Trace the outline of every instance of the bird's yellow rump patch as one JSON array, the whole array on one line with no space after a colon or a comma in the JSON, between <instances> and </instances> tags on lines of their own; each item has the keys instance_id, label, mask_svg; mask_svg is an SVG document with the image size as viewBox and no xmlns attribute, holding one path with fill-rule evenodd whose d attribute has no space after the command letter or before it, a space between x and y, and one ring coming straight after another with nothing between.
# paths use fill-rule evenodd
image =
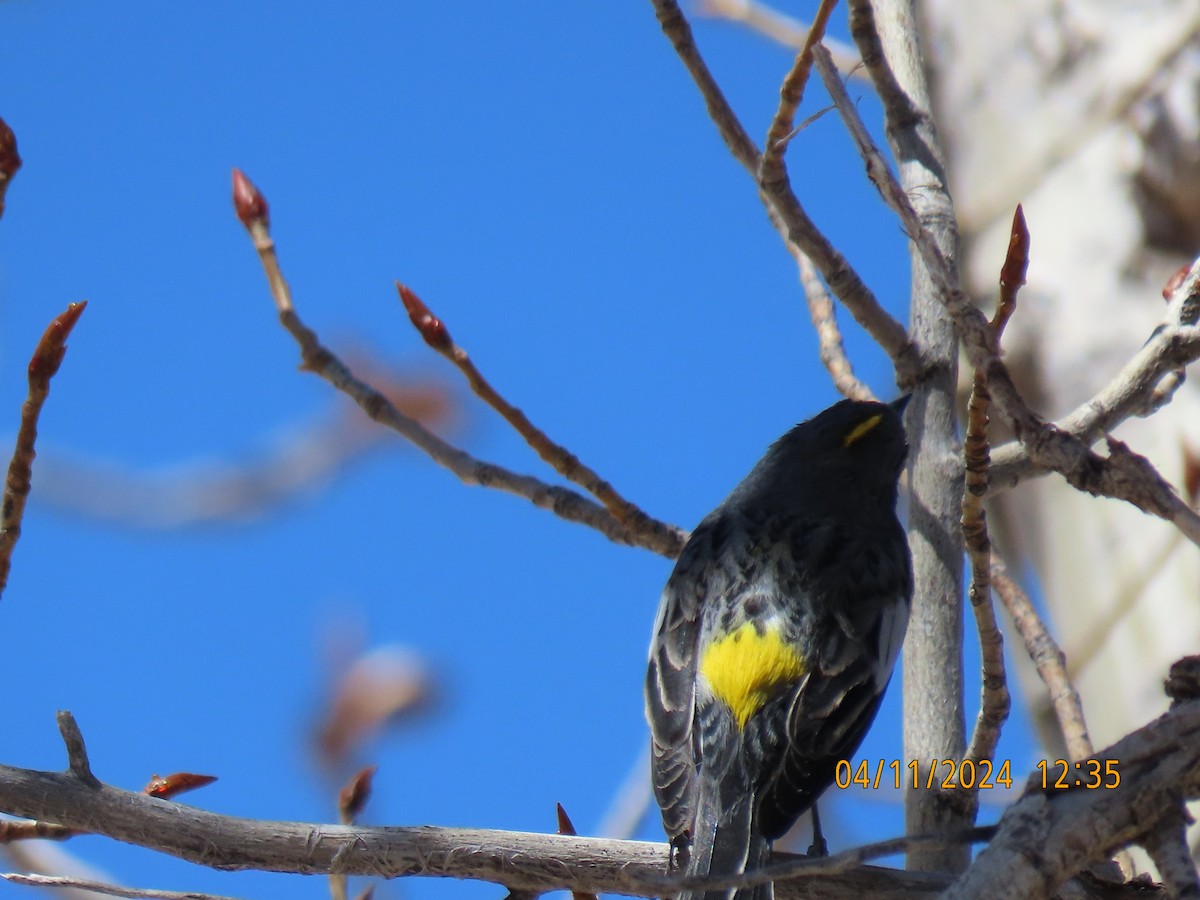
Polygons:
<instances>
[{"instance_id":1,"label":"bird's yellow rump patch","mask_svg":"<svg viewBox=\"0 0 1200 900\"><path fill-rule=\"evenodd\" d=\"M784 641L778 629L770 629L760 635L753 623L747 622L735 630L709 643L703 651L700 670L715 696L728 705L741 729L753 714L760 709L779 685L799 680L807 670L804 659Z\"/></svg>"},{"instance_id":2,"label":"bird's yellow rump patch","mask_svg":"<svg viewBox=\"0 0 1200 900\"><path fill-rule=\"evenodd\" d=\"M877 426L882 421L882 414L877 414L868 418L849 431L843 438L843 446L848 448L863 437Z\"/></svg>"}]
</instances>

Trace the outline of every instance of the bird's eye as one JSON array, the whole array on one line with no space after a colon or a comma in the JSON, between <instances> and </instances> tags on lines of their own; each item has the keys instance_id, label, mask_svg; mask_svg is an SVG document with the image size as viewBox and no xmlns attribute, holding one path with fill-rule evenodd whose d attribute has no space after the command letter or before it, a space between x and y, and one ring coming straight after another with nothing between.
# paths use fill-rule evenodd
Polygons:
<instances>
[{"instance_id":1,"label":"bird's eye","mask_svg":"<svg viewBox=\"0 0 1200 900\"><path fill-rule=\"evenodd\" d=\"M847 432L843 438L843 447L848 448L860 440L874 429L882 420L882 414L875 414L855 426Z\"/></svg>"}]
</instances>

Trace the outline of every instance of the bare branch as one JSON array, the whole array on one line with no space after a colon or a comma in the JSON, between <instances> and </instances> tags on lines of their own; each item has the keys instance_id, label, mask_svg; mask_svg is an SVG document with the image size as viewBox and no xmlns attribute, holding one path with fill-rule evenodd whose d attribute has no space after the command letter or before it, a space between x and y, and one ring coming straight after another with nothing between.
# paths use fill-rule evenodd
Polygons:
<instances>
[{"instance_id":1,"label":"bare branch","mask_svg":"<svg viewBox=\"0 0 1200 900\"><path fill-rule=\"evenodd\" d=\"M856 377L845 351L840 328L837 322L833 303L811 260L790 242L785 242L796 260L811 319L818 338L820 359L832 378L835 386L842 395L855 400L874 400L874 394L867 385Z\"/></svg>"},{"instance_id":2,"label":"bare branch","mask_svg":"<svg viewBox=\"0 0 1200 900\"><path fill-rule=\"evenodd\" d=\"M757 0L703 0L697 6L697 13L702 16L718 17L742 24L779 43L792 48L802 47L810 32L810 24L784 14ZM826 37L823 42L830 50L839 70L844 76L866 80L867 76L862 66L858 51L851 45Z\"/></svg>"},{"instance_id":3,"label":"bare branch","mask_svg":"<svg viewBox=\"0 0 1200 900\"><path fill-rule=\"evenodd\" d=\"M1050 896L1061 883L1121 848L1141 840L1178 813L1181 797L1195 797L1200 791L1200 700L1180 703L1158 719L1096 755L1108 785L1119 775L1119 785L1091 790L1078 786L1063 790L1043 789L1038 775L1032 776L1022 797L1003 814L996 838L983 849L972 865L944 895L945 900L987 897L991 900L1023 900Z\"/></svg>"},{"instance_id":4,"label":"bare branch","mask_svg":"<svg viewBox=\"0 0 1200 900\"><path fill-rule=\"evenodd\" d=\"M947 318L941 296L956 286L957 231L941 148L930 111L931 104L919 50L913 0L850 0L850 31L884 105L886 133L899 172L895 177L877 152L864 155L879 190L900 216L911 245L910 329L926 369L904 417L911 445L908 468L911 508L908 529L916 585L903 664L905 758L924 762L941 758L960 758L966 751L962 650L962 449L958 435L956 399L960 336L955 317ZM911 833L954 831L973 823L977 805L975 793L935 789L905 793L906 828ZM909 853L908 868L961 872L971 861L965 847L930 847ZM829 91L848 123L860 123L835 74ZM861 148L870 146L864 128L850 128ZM876 28L875 8L879 9L880 30Z\"/></svg>"},{"instance_id":5,"label":"bare branch","mask_svg":"<svg viewBox=\"0 0 1200 900\"><path fill-rule=\"evenodd\" d=\"M1101 407L1080 407L1080 420L1065 429L1047 423L1028 408L991 342L989 322L960 289L949 264L886 166L873 165L870 160L881 157L862 143L866 128L850 127L873 179L884 179L879 192L899 216L953 322L970 363L985 374L994 399L1016 433L1020 451L997 450L991 474L996 488L1011 487L1019 477L1014 465L1024 459L1062 474L1070 484L1088 493L1120 499L1176 525L1188 539L1200 546L1200 516L1177 496L1171 487L1144 458L1109 440L1109 457L1101 457L1088 448L1099 434L1099 409L1108 410L1110 423L1133 414L1165 399L1154 394L1165 376L1177 372L1200 355L1200 328L1196 327L1197 306L1180 305L1176 311L1191 313L1175 328L1161 327L1123 372L1136 371L1140 377L1117 381L1104 393L1119 393ZM921 121L882 61L876 37L874 48L864 36L860 44L867 67L881 75L875 81L890 115ZM869 2L853 0L852 30L856 36L875 35ZM837 106L848 122L859 119L851 103ZM1186 295L1196 281L1189 279L1175 293Z\"/></svg>"},{"instance_id":6,"label":"bare branch","mask_svg":"<svg viewBox=\"0 0 1200 900\"><path fill-rule=\"evenodd\" d=\"M59 730L67 751L70 774L88 787L98 787L100 783L91 771L86 748L80 729L69 711L60 711L55 715Z\"/></svg>"},{"instance_id":7,"label":"bare branch","mask_svg":"<svg viewBox=\"0 0 1200 900\"><path fill-rule=\"evenodd\" d=\"M771 221L783 237L811 259L832 291L862 326L894 361L899 385L910 385L920 377L923 366L905 328L884 310L877 299L842 255L812 222L792 190L785 173L781 178L760 178L760 154L727 101L697 49L690 26L675 0L652 0L661 27L691 75L705 101L709 114L733 156L755 180Z\"/></svg>"},{"instance_id":8,"label":"bare branch","mask_svg":"<svg viewBox=\"0 0 1200 900\"><path fill-rule=\"evenodd\" d=\"M983 373L976 369L968 405L968 416L964 445L965 470L962 523L963 536L972 571L968 595L974 611L980 641L982 697L976 724L965 758L975 761L991 759L1011 705L1004 664L1003 639L997 624L992 598L989 569L992 550L983 500L988 490L989 446L987 429L990 395ZM1024 283L1028 265L1029 237L1022 211L1019 205L1014 215L1009 247L1000 275L1000 297L991 324L995 346L999 348L1003 331L1016 306L1017 293Z\"/></svg>"},{"instance_id":9,"label":"bare branch","mask_svg":"<svg viewBox=\"0 0 1200 900\"><path fill-rule=\"evenodd\" d=\"M1087 728L1079 695L1068 674L1065 657L1034 608L1027 595L1010 576L1002 560L993 553L989 574L991 583L1013 620L1027 651L1048 691L1070 759L1076 761L1093 756L1093 747Z\"/></svg>"},{"instance_id":10,"label":"bare branch","mask_svg":"<svg viewBox=\"0 0 1200 900\"><path fill-rule=\"evenodd\" d=\"M301 347L301 369L315 373L352 398L373 419L396 431L465 482L511 492L565 519L592 527L616 543L639 546L672 558L677 556L686 538L685 531L650 518L639 531L623 525L603 507L576 492L477 459L437 437L418 422L400 412L383 394L356 378L337 356L321 344L317 335L302 322L293 306L290 289L284 279L270 234L266 201L244 175L235 169L234 182L235 208L248 230L258 252L283 326Z\"/></svg>"},{"instance_id":11,"label":"bare branch","mask_svg":"<svg viewBox=\"0 0 1200 900\"><path fill-rule=\"evenodd\" d=\"M1162 822L1142 841L1142 845L1154 862L1164 885L1173 898L1200 898L1200 881L1197 876L1197 870L1187 843L1187 821L1182 803L1174 816L1165 816Z\"/></svg>"},{"instance_id":12,"label":"bare branch","mask_svg":"<svg viewBox=\"0 0 1200 900\"><path fill-rule=\"evenodd\" d=\"M132 900L237 900L231 897L201 893L129 888L80 878L16 873L0 873L0 878L14 884L33 887L45 887L58 890L69 889L85 891Z\"/></svg>"},{"instance_id":13,"label":"bare branch","mask_svg":"<svg viewBox=\"0 0 1200 900\"><path fill-rule=\"evenodd\" d=\"M1130 417L1143 415L1154 406L1154 394L1164 379L1200 358L1200 330L1197 326L1197 315L1200 310L1200 258L1196 258L1182 277L1176 276L1169 287L1168 305L1163 319L1137 353L1102 390L1051 426L1056 431L1070 435L1089 445ZM1016 485L1023 477L1039 473L1028 449L1015 442L994 451L993 489L1005 489Z\"/></svg>"},{"instance_id":14,"label":"bare branch","mask_svg":"<svg viewBox=\"0 0 1200 900\"><path fill-rule=\"evenodd\" d=\"M58 370L66 352L66 340L87 304L83 301L71 304L49 324L38 343L28 365L28 394L23 406L16 444L7 472L2 510L0 514L0 595L4 591L10 574L12 553L19 538L26 500L31 489L32 466L36 453L37 426L41 410L49 394L51 380Z\"/></svg>"},{"instance_id":15,"label":"bare branch","mask_svg":"<svg viewBox=\"0 0 1200 900\"><path fill-rule=\"evenodd\" d=\"M813 63L813 48L821 42L837 0L821 0L808 35L794 60L792 67L785 77L780 90L780 101L768 131L759 164L758 179L762 181L769 177L776 179L785 174L784 157L788 143L794 134L793 125L798 107L802 101Z\"/></svg>"},{"instance_id":16,"label":"bare branch","mask_svg":"<svg viewBox=\"0 0 1200 900\"><path fill-rule=\"evenodd\" d=\"M455 365L464 376L473 392L502 416L538 455L561 475L591 493L623 524L635 530L646 528L653 530L658 525L642 510L619 494L610 484L563 446L550 440L544 432L533 424L521 410L510 403L486 380L463 348L455 344L442 320L434 316L424 302L409 287L397 282L397 288L410 319L427 344Z\"/></svg>"}]
</instances>

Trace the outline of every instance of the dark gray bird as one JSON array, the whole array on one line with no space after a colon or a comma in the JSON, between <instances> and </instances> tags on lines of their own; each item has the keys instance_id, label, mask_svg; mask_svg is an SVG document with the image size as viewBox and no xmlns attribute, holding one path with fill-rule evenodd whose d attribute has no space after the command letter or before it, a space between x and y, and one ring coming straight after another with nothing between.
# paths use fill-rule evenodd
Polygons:
<instances>
[{"instance_id":1,"label":"dark gray bird","mask_svg":"<svg viewBox=\"0 0 1200 900\"><path fill-rule=\"evenodd\" d=\"M874 719L905 635L913 587L908 542L896 515L897 484L908 451L901 416L907 396L893 404L843 400L782 436L727 498L697 526L683 550L662 595L650 649L646 689L647 716L651 727L653 784L676 864L688 875L732 876L767 865L772 841L782 836L833 780L837 761L851 757ZM681 895L685 900L772 900L772 884L756 888Z\"/></svg>"}]
</instances>

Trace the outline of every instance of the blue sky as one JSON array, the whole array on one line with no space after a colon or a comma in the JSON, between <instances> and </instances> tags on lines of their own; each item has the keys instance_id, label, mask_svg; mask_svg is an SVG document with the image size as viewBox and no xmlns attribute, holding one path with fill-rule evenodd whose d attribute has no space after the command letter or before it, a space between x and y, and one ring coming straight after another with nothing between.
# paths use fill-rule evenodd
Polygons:
<instances>
[{"instance_id":1,"label":"blue sky","mask_svg":"<svg viewBox=\"0 0 1200 900\"><path fill-rule=\"evenodd\" d=\"M414 334L395 295L394 278L413 286L508 399L651 514L688 528L725 495L776 436L837 398L818 358L793 264L767 222L749 179L729 157L646 3L182 3L13 0L1 4L3 108L25 158L0 225L0 425L16 430L28 355L46 323L71 300L89 300L41 423L43 457L161 476L199 464L260 460L342 402L323 381L297 371L297 347L279 326L255 255L230 206L230 167L242 167L268 197L281 259L301 316L339 351L363 347L419 380L440 379L462 403L455 440L480 457L553 479L541 463ZM421 654L439 681L437 710L371 744L364 759L381 765L364 822L551 830L561 801L582 833L593 833L646 740L641 694L646 642L669 560L618 545L507 495L468 487L395 439L342 473L250 521L154 532L79 514L39 498L39 471L9 587L0 603L0 652L11 672L1 702L0 761L33 768L63 767L54 710L74 711L102 780L137 790L154 772L209 771L221 781L186 799L215 811L262 818L333 821L333 788L310 762L306 738L324 687L326 647L348 621L365 631L368 646L402 644ZM901 232L873 194L834 115L808 127L789 150L798 195L890 309L906 318L908 266ZM87 837L67 846L130 886L201 890L247 897L327 897L324 880L211 871ZM697 39L752 134L764 134L791 54L730 24L699 20ZM902 831L899 795L826 803L834 847ZM883 357L849 324L846 339L859 372L885 399L896 393ZM384 896L502 896L499 887L413 879L386 886ZM892 759L900 754L899 681L862 755ZM1000 750L1028 767L1033 752L1014 736ZM868 121L879 113L866 88L853 86ZM638 836L662 836L653 812ZM801 116L825 103L814 87Z\"/></svg>"}]
</instances>

